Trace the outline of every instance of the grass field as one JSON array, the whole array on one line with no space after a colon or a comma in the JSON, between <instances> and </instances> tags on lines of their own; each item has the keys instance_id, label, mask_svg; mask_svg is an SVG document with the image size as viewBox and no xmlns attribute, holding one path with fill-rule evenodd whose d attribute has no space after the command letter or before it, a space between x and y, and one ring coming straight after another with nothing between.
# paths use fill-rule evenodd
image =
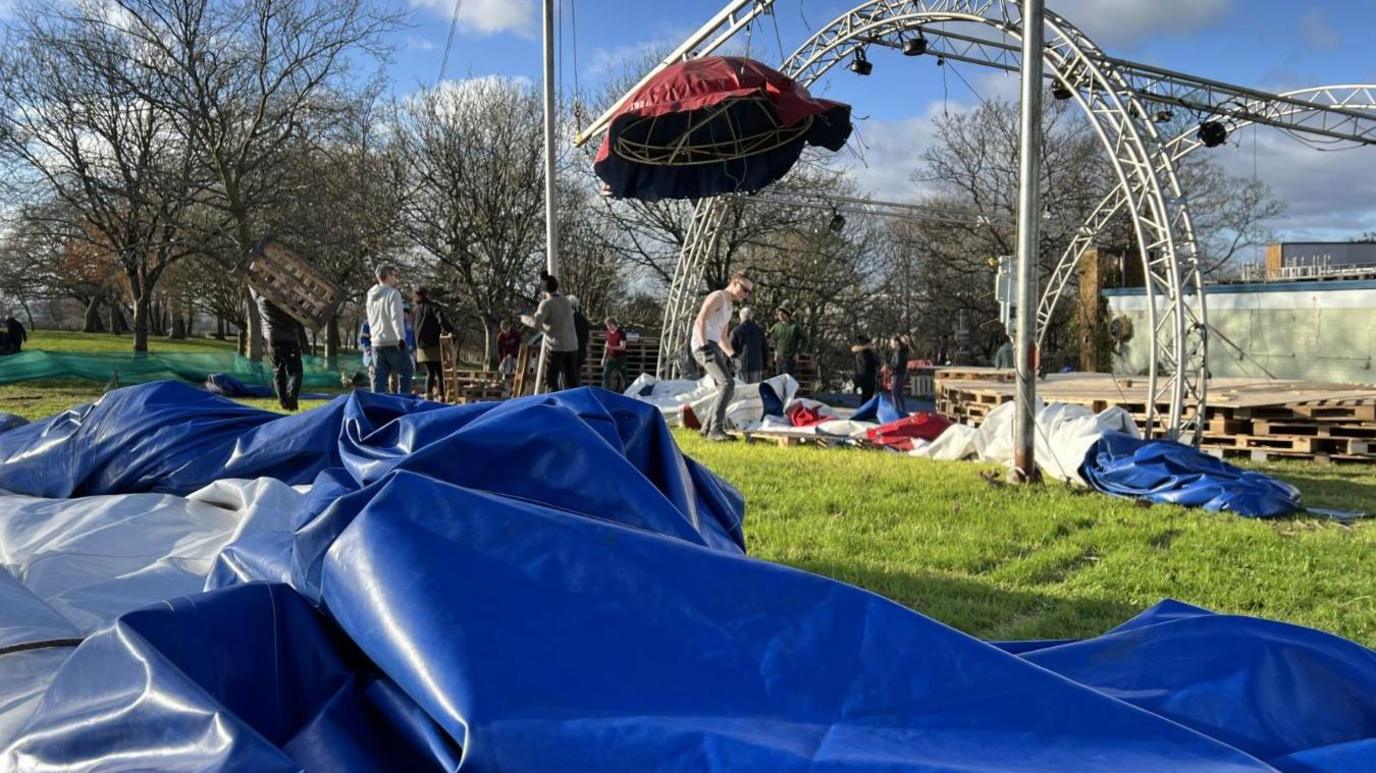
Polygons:
<instances>
[{"instance_id":1,"label":"grass field","mask_svg":"<svg viewBox=\"0 0 1376 773\"><path fill-rule=\"evenodd\" d=\"M132 351L132 337L128 335L90 334L68 331L37 330L31 332L25 348L59 352L81 352L128 353ZM173 340L162 337L149 336L149 353L234 351L235 343L231 338L221 341L208 338L192 338L180 340Z\"/></svg>"},{"instance_id":2,"label":"grass field","mask_svg":"<svg viewBox=\"0 0 1376 773\"><path fill-rule=\"evenodd\" d=\"M1059 485L1030 489L993 485L980 474L997 468L967 463L927 461L877 452L706 443L690 431L676 434L683 449L740 488L747 500L746 534L752 555L852 582L910 606L955 627L987 639L1080 637L1097 634L1167 596L1221 611L1256 615L1318 627L1376 647L1376 523L1345 526L1304 517L1266 522L1169 506L1148 507ZM1323 467L1291 463L1253 466L1300 486L1307 504L1346 509L1376 508L1376 467ZM97 398L101 386L77 381L0 386L0 410L36 418ZM256 406L273 409L273 400L243 400Z\"/></svg>"}]
</instances>

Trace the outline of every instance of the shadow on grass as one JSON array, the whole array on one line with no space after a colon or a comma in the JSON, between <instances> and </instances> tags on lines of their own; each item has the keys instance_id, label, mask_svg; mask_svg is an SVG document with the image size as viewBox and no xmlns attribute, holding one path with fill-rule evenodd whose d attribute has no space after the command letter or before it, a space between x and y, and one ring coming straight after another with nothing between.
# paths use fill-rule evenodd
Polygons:
<instances>
[{"instance_id":1,"label":"shadow on grass","mask_svg":"<svg viewBox=\"0 0 1376 773\"><path fill-rule=\"evenodd\" d=\"M953 627L985 640L1080 638L1096 636L1141 612L1143 607L1104 599L1067 597L1030 590L1009 590L979 578L957 577L927 571L857 565L826 560L803 559L787 563L793 566L859 586L902 604Z\"/></svg>"},{"instance_id":2,"label":"shadow on grass","mask_svg":"<svg viewBox=\"0 0 1376 773\"><path fill-rule=\"evenodd\" d=\"M1370 512L1376 507L1376 468L1363 466L1347 468L1334 466L1311 472L1292 468L1276 472L1278 478L1301 489L1303 505Z\"/></svg>"}]
</instances>

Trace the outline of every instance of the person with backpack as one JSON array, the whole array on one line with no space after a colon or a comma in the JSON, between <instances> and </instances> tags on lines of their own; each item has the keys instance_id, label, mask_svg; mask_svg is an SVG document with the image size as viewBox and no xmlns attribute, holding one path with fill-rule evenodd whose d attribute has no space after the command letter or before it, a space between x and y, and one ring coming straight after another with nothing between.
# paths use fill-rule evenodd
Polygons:
<instances>
[{"instance_id":1,"label":"person with backpack","mask_svg":"<svg viewBox=\"0 0 1376 773\"><path fill-rule=\"evenodd\" d=\"M425 372L424 392L427 399L444 400L444 393L441 342L441 336L445 333L453 333L453 328L440 306L429 299L427 288L419 287L412 290L412 305L416 346L416 359Z\"/></svg>"}]
</instances>

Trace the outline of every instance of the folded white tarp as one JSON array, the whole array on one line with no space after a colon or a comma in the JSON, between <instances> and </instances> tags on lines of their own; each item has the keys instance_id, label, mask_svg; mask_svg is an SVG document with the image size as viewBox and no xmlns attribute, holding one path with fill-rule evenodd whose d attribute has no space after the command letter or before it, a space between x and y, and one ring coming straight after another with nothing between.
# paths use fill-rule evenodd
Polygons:
<instances>
[{"instance_id":1,"label":"folded white tarp","mask_svg":"<svg viewBox=\"0 0 1376 773\"><path fill-rule=\"evenodd\" d=\"M1044 475L1060 480L1083 484L1078 469L1090 447L1107 431L1122 432L1136 437L1140 436L1132 415L1120 407L1112 407L1097 415L1083 406L1055 403L1046 406L1038 401L1035 447L1037 464ZM916 448L909 454L925 458L952 460L969 458L1012 465L1014 453L1013 427L1015 403L1005 403L991 412L977 430L963 425L952 425L934 442Z\"/></svg>"},{"instance_id":2,"label":"folded white tarp","mask_svg":"<svg viewBox=\"0 0 1376 773\"><path fill-rule=\"evenodd\" d=\"M58 639L80 639L126 612L174 597L201 592L216 556L226 544L254 532L287 530L303 493L277 480L222 480L184 497L156 494L109 495L69 499L47 499L0 492L0 648ZM49 647L0 655L0 748L4 747L35 708L54 673L72 651L71 647Z\"/></svg>"},{"instance_id":3,"label":"folded white tarp","mask_svg":"<svg viewBox=\"0 0 1376 773\"><path fill-rule=\"evenodd\" d=\"M718 392L710 377L695 382L680 380L658 380L647 374L642 374L625 390L624 394L656 405L670 426L684 426L684 408L692 411L699 421L706 416ZM738 429L751 430L758 428L765 417L765 406L760 394L761 384L746 384L737 379L732 401L728 405L726 413L728 424ZM787 405L795 396L799 384L787 374L768 379L763 383L772 389L783 405Z\"/></svg>"}]
</instances>

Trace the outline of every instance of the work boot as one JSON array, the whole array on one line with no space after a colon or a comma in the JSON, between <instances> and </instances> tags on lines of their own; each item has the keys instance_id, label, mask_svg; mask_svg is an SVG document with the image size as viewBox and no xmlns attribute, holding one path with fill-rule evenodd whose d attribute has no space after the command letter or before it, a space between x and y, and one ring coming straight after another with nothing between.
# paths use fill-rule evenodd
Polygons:
<instances>
[{"instance_id":1,"label":"work boot","mask_svg":"<svg viewBox=\"0 0 1376 773\"><path fill-rule=\"evenodd\" d=\"M732 442L736 440L736 438L722 431L719 430L709 433L705 436L708 441L717 442Z\"/></svg>"}]
</instances>

